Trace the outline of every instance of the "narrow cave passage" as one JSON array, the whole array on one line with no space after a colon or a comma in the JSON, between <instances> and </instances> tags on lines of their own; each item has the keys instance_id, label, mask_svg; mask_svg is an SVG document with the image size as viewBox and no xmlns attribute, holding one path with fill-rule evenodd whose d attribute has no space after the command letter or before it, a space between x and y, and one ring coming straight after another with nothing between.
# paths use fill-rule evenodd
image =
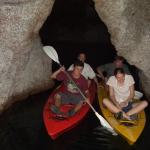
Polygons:
<instances>
[{"instance_id":1,"label":"narrow cave passage","mask_svg":"<svg viewBox=\"0 0 150 150\"><path fill-rule=\"evenodd\" d=\"M99 121L95 117L93 113L90 113L89 116L68 134L61 137L56 141L51 140L47 132L43 122L43 109L46 102L52 89L49 90L41 93L30 97L24 101L20 101L16 103L1 116L0 121L0 139L1 143L0 145L0 149L7 150L42 150L40 149L47 150L51 149L54 150L62 149L60 150L92 149L104 149L111 150L109 149L124 150L133 149L138 150L142 150L144 146L148 149L150 147L148 138L150 138L149 132L150 128L149 123L147 126L137 142L133 147L130 146L119 136L115 139L110 138L110 136L106 134L106 132L103 133L99 128L92 129L99 125ZM110 35L105 25L100 19L95 10L93 0L56 0L52 12L41 29L40 34L43 45L50 45L54 46L58 53L61 61L67 68L71 64L72 64L78 53L78 52L82 51L86 52L88 60L86 61L94 68L104 63L111 62L116 55L115 49L111 43L110 39ZM138 87L138 70L133 66L129 66L134 75L136 83ZM53 68L58 67L57 63L53 63ZM150 121L149 117L147 114L147 124Z\"/></svg>"},{"instance_id":2,"label":"narrow cave passage","mask_svg":"<svg viewBox=\"0 0 150 150\"><path fill-rule=\"evenodd\" d=\"M94 6L94 2L91 0L55 0L55 2L51 13L48 17L40 31L40 35L43 45L52 45L57 51L61 62L65 67L69 67L73 63L77 56L79 52L85 52L87 56L87 62L92 66L94 70L98 66L107 63L112 62L115 56L116 56L116 52L115 48L112 44L110 39L110 35L106 26L100 18L97 13ZM136 89L141 89L139 81L138 70L135 66L132 66L126 62L135 80L135 85ZM59 66L55 63L53 63L53 71Z\"/></svg>"},{"instance_id":3,"label":"narrow cave passage","mask_svg":"<svg viewBox=\"0 0 150 150\"><path fill-rule=\"evenodd\" d=\"M101 20L96 12L94 7L94 3L90 0L56 0L54 4L53 9L51 13L48 17L45 23L41 29L40 31L40 35L42 40L43 45L52 45L57 51L59 55L60 59L61 62L67 67L74 61L78 53L82 51L86 53L87 55L87 61L90 65L94 67L94 68L101 64L108 63L106 62L111 62L116 54L116 53L115 49L111 43L110 39L110 35L108 32L107 28L103 22ZM55 64L53 64L53 67L55 67Z\"/></svg>"}]
</instances>

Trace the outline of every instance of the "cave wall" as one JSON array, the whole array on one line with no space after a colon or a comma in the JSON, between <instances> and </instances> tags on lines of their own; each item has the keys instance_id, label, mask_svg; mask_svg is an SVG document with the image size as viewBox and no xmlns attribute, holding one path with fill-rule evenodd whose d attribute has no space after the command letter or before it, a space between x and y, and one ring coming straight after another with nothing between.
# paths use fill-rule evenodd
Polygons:
<instances>
[{"instance_id":1,"label":"cave wall","mask_svg":"<svg viewBox=\"0 0 150 150\"><path fill-rule=\"evenodd\" d=\"M0 111L6 108L16 100L22 99L26 97L31 94L36 93L40 91L45 90L52 86L52 81L50 80L51 68L51 61L45 54L42 49L41 40L38 33L46 18L50 14L54 1L52 0L2 0L0 3L0 76Z\"/></svg>"},{"instance_id":2,"label":"cave wall","mask_svg":"<svg viewBox=\"0 0 150 150\"><path fill-rule=\"evenodd\" d=\"M31 94L39 92L47 89L53 85L53 83L50 79L51 69L51 61L45 54L42 49L41 40L38 33L40 29L47 17L51 12L54 0L0 0L0 75L0 111L3 110L16 100L22 99ZM111 35L111 40L117 51L119 55L123 55L129 62L137 67L141 70L140 75L143 87L148 98L150 98L150 94L149 90L150 86L150 65L149 67L150 60L149 58L150 54L149 50L150 44L150 28L149 24L150 20L150 1L148 0L138 1L140 0L114 0L110 1L102 0L92 0L95 2L95 6L96 10L100 17L108 27L108 30Z\"/></svg>"},{"instance_id":3,"label":"cave wall","mask_svg":"<svg viewBox=\"0 0 150 150\"><path fill-rule=\"evenodd\" d=\"M149 92L150 86L150 38L150 1L148 0L113 0L109 1L103 0L93 0L95 3L95 7L97 12L100 17L104 22L107 25L109 33L111 34L111 40L117 51L118 55L122 55L123 56L127 59L130 64L134 65L141 70L139 74L144 92L150 101L150 90Z\"/></svg>"}]
</instances>

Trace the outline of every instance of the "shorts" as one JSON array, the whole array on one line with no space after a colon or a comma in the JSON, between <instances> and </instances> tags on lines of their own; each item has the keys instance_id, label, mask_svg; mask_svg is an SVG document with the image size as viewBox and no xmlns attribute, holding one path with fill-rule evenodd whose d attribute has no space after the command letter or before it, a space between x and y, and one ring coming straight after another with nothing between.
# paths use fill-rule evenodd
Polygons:
<instances>
[{"instance_id":1,"label":"shorts","mask_svg":"<svg viewBox=\"0 0 150 150\"><path fill-rule=\"evenodd\" d=\"M82 96L80 95L75 95L70 93L66 93L58 92L60 93L56 93L61 96L61 103L64 104L77 104L84 100Z\"/></svg>"},{"instance_id":2,"label":"shorts","mask_svg":"<svg viewBox=\"0 0 150 150\"><path fill-rule=\"evenodd\" d=\"M122 108L122 111L126 112L125 113L132 109L132 103L130 101L127 106Z\"/></svg>"}]
</instances>

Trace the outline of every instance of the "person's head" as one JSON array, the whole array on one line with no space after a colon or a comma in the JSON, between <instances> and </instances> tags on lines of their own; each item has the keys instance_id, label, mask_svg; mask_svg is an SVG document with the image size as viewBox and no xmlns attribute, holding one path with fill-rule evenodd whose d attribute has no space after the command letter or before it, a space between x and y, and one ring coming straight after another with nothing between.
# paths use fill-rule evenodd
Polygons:
<instances>
[{"instance_id":1,"label":"person's head","mask_svg":"<svg viewBox=\"0 0 150 150\"><path fill-rule=\"evenodd\" d=\"M78 60L74 62L74 66L73 73L75 76L80 76L84 67L84 63L82 61Z\"/></svg>"},{"instance_id":2,"label":"person's head","mask_svg":"<svg viewBox=\"0 0 150 150\"><path fill-rule=\"evenodd\" d=\"M123 67L124 61L124 57L120 56L116 56L114 62L114 63L116 67L116 68L120 68Z\"/></svg>"},{"instance_id":3,"label":"person's head","mask_svg":"<svg viewBox=\"0 0 150 150\"><path fill-rule=\"evenodd\" d=\"M77 58L79 58L77 59L83 62L85 62L86 58L86 54L82 52L81 54L80 52Z\"/></svg>"},{"instance_id":4,"label":"person's head","mask_svg":"<svg viewBox=\"0 0 150 150\"><path fill-rule=\"evenodd\" d=\"M123 81L125 76L125 72L124 72L123 68L116 68L114 71L114 75L118 81Z\"/></svg>"}]
</instances>

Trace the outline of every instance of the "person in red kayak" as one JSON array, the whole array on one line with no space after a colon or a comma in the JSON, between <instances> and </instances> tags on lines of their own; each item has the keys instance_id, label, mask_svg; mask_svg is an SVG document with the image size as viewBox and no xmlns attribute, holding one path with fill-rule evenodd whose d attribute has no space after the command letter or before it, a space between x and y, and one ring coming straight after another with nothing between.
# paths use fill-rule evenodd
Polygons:
<instances>
[{"instance_id":1,"label":"person in red kayak","mask_svg":"<svg viewBox=\"0 0 150 150\"><path fill-rule=\"evenodd\" d=\"M63 81L64 90L63 92L59 92L55 94L54 98L55 102L55 104L50 107L51 111L54 113L58 114L62 114L62 111L61 113L60 109L61 104L74 104L75 106L74 108L68 111L67 116L72 116L79 111L85 101L89 101L88 83L88 82L82 74L81 74L84 67L84 66L83 62L78 60L74 64L74 68L72 71L68 71L68 73L72 79L75 83L72 82L67 76L65 72L65 68L63 67L61 67L51 75L52 80L53 79L57 79L59 81ZM86 100L83 98L78 89L79 87L80 89L87 98L86 99Z\"/></svg>"}]
</instances>

